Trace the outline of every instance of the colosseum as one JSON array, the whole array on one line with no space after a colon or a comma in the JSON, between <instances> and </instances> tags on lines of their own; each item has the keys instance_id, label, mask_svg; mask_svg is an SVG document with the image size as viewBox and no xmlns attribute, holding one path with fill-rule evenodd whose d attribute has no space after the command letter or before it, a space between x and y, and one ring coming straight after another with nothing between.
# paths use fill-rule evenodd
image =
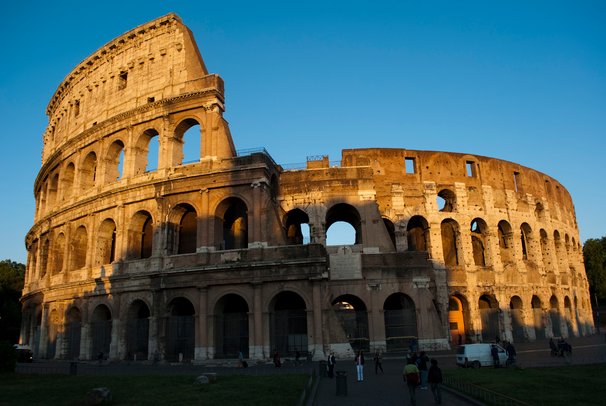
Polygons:
<instances>
[{"instance_id":1,"label":"colosseum","mask_svg":"<svg viewBox=\"0 0 606 406\"><path fill-rule=\"evenodd\" d=\"M265 150L237 151L225 118L224 82L217 74L209 74L190 30L172 13L136 28L107 43L73 69L59 85L46 110L49 121L43 137L42 165L34 184L36 207L34 223L26 237L28 260L23 298L22 343L31 345L37 358L95 360L100 353L112 360L151 360L197 362L238 357L239 352L251 360L267 360L276 349L285 357L299 351L317 360L332 352L345 357L358 349L396 352L414 345L427 350L447 349L459 342L493 341L496 337L517 342L592 334L594 329L572 196L556 179L513 162L469 154L384 148L344 149L339 163L330 162L327 156L310 157L297 169L279 166ZM327 231L338 222L351 228L351 245L327 245ZM187 158L185 143L197 153Z\"/></svg>"}]
</instances>

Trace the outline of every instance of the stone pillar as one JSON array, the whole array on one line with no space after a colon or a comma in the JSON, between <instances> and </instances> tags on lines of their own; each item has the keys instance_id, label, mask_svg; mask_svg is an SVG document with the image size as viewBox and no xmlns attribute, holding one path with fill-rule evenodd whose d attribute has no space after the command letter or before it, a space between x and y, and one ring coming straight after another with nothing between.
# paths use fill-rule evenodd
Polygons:
<instances>
[{"instance_id":1,"label":"stone pillar","mask_svg":"<svg viewBox=\"0 0 606 406\"><path fill-rule=\"evenodd\" d=\"M259 283L253 285L253 320L252 326L253 326L249 341L251 343L249 346L249 357L252 359L257 359L262 360L264 357L263 347L264 335L263 320L262 295L263 285ZM251 325L249 320L249 326Z\"/></svg>"},{"instance_id":2,"label":"stone pillar","mask_svg":"<svg viewBox=\"0 0 606 406\"><path fill-rule=\"evenodd\" d=\"M37 358L46 358L47 354L48 344L48 325L49 309L48 304L42 304L42 313L40 330L39 341L38 353L33 355Z\"/></svg>"},{"instance_id":3,"label":"stone pillar","mask_svg":"<svg viewBox=\"0 0 606 406\"><path fill-rule=\"evenodd\" d=\"M125 346L125 342L120 342L120 338L124 336L123 331L123 325L122 321L118 318L112 318L112 325L110 346L109 355L109 359L115 360L119 360L124 359L124 355L119 352L124 352Z\"/></svg>"},{"instance_id":4,"label":"stone pillar","mask_svg":"<svg viewBox=\"0 0 606 406\"><path fill-rule=\"evenodd\" d=\"M200 288L198 292L198 311L196 312L198 315L196 326L196 335L195 333L196 340L194 354L194 358L196 361L208 359L208 348L209 342L206 333L207 329L208 313L207 304L208 292L207 288Z\"/></svg>"},{"instance_id":5,"label":"stone pillar","mask_svg":"<svg viewBox=\"0 0 606 406\"><path fill-rule=\"evenodd\" d=\"M321 298L321 284L315 281L312 281L312 303L313 309L311 316L313 319L313 334L310 338L310 342L308 345L308 350L313 354L315 359L326 359L328 354L324 353L323 343L322 318L322 307L323 309Z\"/></svg>"}]
</instances>

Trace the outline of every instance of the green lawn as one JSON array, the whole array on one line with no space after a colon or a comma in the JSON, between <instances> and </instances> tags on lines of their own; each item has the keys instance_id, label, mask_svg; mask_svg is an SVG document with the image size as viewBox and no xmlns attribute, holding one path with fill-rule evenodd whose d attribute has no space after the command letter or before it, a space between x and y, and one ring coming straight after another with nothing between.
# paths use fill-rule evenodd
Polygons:
<instances>
[{"instance_id":1,"label":"green lawn","mask_svg":"<svg viewBox=\"0 0 606 406\"><path fill-rule=\"evenodd\" d=\"M243 375L219 376L217 383L205 385L194 385L194 376L71 376L2 374L0 378L0 405L81 405L85 402L87 392L92 388L104 386L110 388L113 394L113 405L238 405L294 405L298 400L309 378L303 374L257 376Z\"/></svg>"},{"instance_id":2,"label":"green lawn","mask_svg":"<svg viewBox=\"0 0 606 406\"><path fill-rule=\"evenodd\" d=\"M606 405L606 364L596 364L596 365L522 369L506 368L455 369L443 371L444 375L455 380L473 384L493 391L498 392L532 405L548 405L552 406L563 405L569 406L596 405Z\"/></svg>"}]
</instances>

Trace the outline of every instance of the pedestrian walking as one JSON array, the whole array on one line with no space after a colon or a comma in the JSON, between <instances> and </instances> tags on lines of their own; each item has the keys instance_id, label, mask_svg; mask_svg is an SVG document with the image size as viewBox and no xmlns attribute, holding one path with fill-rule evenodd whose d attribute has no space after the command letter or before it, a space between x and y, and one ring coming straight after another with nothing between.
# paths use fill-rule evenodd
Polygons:
<instances>
[{"instance_id":1,"label":"pedestrian walking","mask_svg":"<svg viewBox=\"0 0 606 406\"><path fill-rule=\"evenodd\" d=\"M492 346L491 344L491 353L493 361L494 367L494 368L498 368L500 366L500 362L499 357L498 350L497 346L493 344Z\"/></svg>"},{"instance_id":2,"label":"pedestrian walking","mask_svg":"<svg viewBox=\"0 0 606 406\"><path fill-rule=\"evenodd\" d=\"M363 351L361 350L360 349L355 359L356 370L357 374L357 381L361 383L364 379L363 369L364 367L364 358Z\"/></svg>"},{"instance_id":3,"label":"pedestrian walking","mask_svg":"<svg viewBox=\"0 0 606 406\"><path fill-rule=\"evenodd\" d=\"M335 353L331 351L329 355L327 364L328 366L328 373L327 373L329 378L333 378L334 374L334 369L336 362L334 354Z\"/></svg>"},{"instance_id":4,"label":"pedestrian walking","mask_svg":"<svg viewBox=\"0 0 606 406\"><path fill-rule=\"evenodd\" d=\"M436 404L441 404L441 386L443 381L441 369L438 366L438 362L435 358L430 360L431 365L428 372L428 381L434 400Z\"/></svg>"},{"instance_id":5,"label":"pedestrian walking","mask_svg":"<svg viewBox=\"0 0 606 406\"><path fill-rule=\"evenodd\" d=\"M403 378L406 383L409 393L410 401L413 406L416 405L416 388L420 382L420 375L419 370L413 360L409 359L406 365L403 370Z\"/></svg>"},{"instance_id":6,"label":"pedestrian walking","mask_svg":"<svg viewBox=\"0 0 606 406\"><path fill-rule=\"evenodd\" d=\"M420 372L420 389L427 389L427 384L428 368L429 358L424 350L422 351L416 361L416 364Z\"/></svg>"},{"instance_id":7,"label":"pedestrian walking","mask_svg":"<svg viewBox=\"0 0 606 406\"><path fill-rule=\"evenodd\" d=\"M380 351L378 350L377 350L374 357L375 369L375 374L379 374L378 373L379 368L383 374L384 372L382 366L382 355Z\"/></svg>"}]
</instances>

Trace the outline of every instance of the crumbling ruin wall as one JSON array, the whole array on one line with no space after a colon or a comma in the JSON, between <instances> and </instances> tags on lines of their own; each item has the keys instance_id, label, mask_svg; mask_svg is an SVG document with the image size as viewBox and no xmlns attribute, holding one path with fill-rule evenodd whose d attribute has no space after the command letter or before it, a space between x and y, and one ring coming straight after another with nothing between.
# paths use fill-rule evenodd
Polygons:
<instances>
[{"instance_id":1,"label":"crumbling ruin wall","mask_svg":"<svg viewBox=\"0 0 606 406\"><path fill-rule=\"evenodd\" d=\"M321 359L330 351L348 357L355 349L399 351L412 347L443 349L460 340L490 340L496 335L515 341L588 334L593 331L587 284L572 199L564 187L551 177L514 163L473 155L400 149L344 149L340 165L331 165L327 157L309 161L306 168L285 171L263 149L237 155L224 114L223 82L219 76L208 73L193 37L177 16L169 14L119 36L78 65L62 82L48 105L49 124L45 132L42 166L34 184L36 211L33 225L26 238L28 260L23 302L22 342L32 345L38 358L96 358L100 352L112 359L181 361L237 357L239 352L252 359L268 359L276 350L286 357L302 351ZM350 225L351 243L328 244L329 229L339 222ZM200 143L195 160L185 161L184 142Z\"/></svg>"}]
</instances>

